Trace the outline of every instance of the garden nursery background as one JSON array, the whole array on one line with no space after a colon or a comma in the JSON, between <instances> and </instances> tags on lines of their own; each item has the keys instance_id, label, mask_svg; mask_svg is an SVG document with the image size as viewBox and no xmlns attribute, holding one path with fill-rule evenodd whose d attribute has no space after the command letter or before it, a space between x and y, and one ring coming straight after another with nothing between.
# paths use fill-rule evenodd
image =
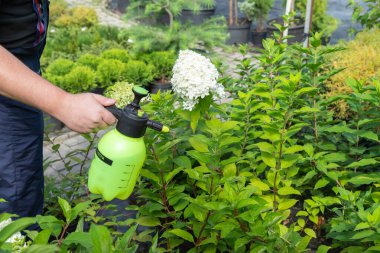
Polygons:
<instances>
[{"instance_id":1,"label":"garden nursery background","mask_svg":"<svg viewBox=\"0 0 380 253\"><path fill-rule=\"evenodd\" d=\"M93 92L114 98L118 107L123 108L133 100L133 86L144 86L151 94L141 102L141 107L152 119L163 123L172 130L167 134L148 130L145 135L146 158L132 194L127 200L106 201L99 195L90 193L87 186L88 172L99 138L110 129L82 135L72 132L52 117L46 114L44 154L45 184L45 207L42 216L18 218L8 213L0 213L0 252L91 252L95 253L120 252L252 252L348 252L380 252L380 144L380 4L380 0L346 1L315 0L308 46L303 47L307 0L296 0L291 13L284 15L286 1L260 0L198 0L194 1L172 0L113 1L89 0L52 0L50 4L50 23L47 45L41 61L43 77L70 93Z\"/></svg>"}]
</instances>

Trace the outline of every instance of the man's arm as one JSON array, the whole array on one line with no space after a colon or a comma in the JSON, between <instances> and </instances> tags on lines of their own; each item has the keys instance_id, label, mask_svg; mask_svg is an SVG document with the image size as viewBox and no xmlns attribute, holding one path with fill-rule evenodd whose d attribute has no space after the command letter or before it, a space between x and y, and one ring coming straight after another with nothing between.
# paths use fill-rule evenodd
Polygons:
<instances>
[{"instance_id":1,"label":"man's arm","mask_svg":"<svg viewBox=\"0 0 380 253\"><path fill-rule=\"evenodd\" d=\"M103 107L115 104L115 101L99 95L89 93L79 94L70 94L53 85L32 71L4 48L0 46L0 94L37 108L55 117L63 122L70 128L75 131L82 132L89 132L95 128L102 127L113 124L116 120L114 116Z\"/></svg>"}]
</instances>

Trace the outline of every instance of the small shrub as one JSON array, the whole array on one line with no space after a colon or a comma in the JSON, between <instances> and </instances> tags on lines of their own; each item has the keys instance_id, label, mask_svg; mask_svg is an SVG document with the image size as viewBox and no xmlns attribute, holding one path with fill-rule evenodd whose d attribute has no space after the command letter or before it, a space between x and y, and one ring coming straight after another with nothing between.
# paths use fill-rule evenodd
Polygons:
<instances>
[{"instance_id":1,"label":"small shrub","mask_svg":"<svg viewBox=\"0 0 380 253\"><path fill-rule=\"evenodd\" d=\"M131 60L133 61L129 61L126 67L125 72L125 80L132 83L136 85L143 85L153 80L153 72L154 68L152 65L146 64L142 61Z\"/></svg>"},{"instance_id":2,"label":"small shrub","mask_svg":"<svg viewBox=\"0 0 380 253\"><path fill-rule=\"evenodd\" d=\"M59 58L53 62L47 67L46 72L52 75L56 75L61 76L68 74L72 69L75 63L67 59Z\"/></svg>"},{"instance_id":3,"label":"small shrub","mask_svg":"<svg viewBox=\"0 0 380 253\"><path fill-rule=\"evenodd\" d=\"M347 49L343 51L338 52L331 58L332 64L335 69L344 68L344 70L332 77L329 83L326 84L329 91L327 95L329 97L339 94L348 94L352 92L352 89L344 83L347 78L351 78L361 80L366 83L370 82L372 78L380 78L380 32L379 28L374 30L359 33L355 39L345 45ZM347 118L349 115L347 104L343 101L339 101L334 108L336 115L341 118Z\"/></svg>"},{"instance_id":4,"label":"small shrub","mask_svg":"<svg viewBox=\"0 0 380 253\"><path fill-rule=\"evenodd\" d=\"M158 52L154 52L146 56L145 59L148 64L152 64L154 67L153 71L153 75L154 79L157 79L161 81L161 82L165 82L169 81L172 75L172 70L176 59L176 55L173 52L169 51L160 51Z\"/></svg>"},{"instance_id":5,"label":"small shrub","mask_svg":"<svg viewBox=\"0 0 380 253\"><path fill-rule=\"evenodd\" d=\"M118 60L107 59L103 59L97 68L97 77L101 87L106 87L111 85L112 83L123 80L123 75L125 72L126 68L126 64Z\"/></svg>"},{"instance_id":6,"label":"small shrub","mask_svg":"<svg viewBox=\"0 0 380 253\"><path fill-rule=\"evenodd\" d=\"M121 61L125 63L126 63L129 61L130 57L127 50L114 48L115 49L109 49L105 51L101 54L101 57L105 59L113 59Z\"/></svg>"},{"instance_id":7,"label":"small shrub","mask_svg":"<svg viewBox=\"0 0 380 253\"><path fill-rule=\"evenodd\" d=\"M68 91L72 93L78 93L93 90L96 86L96 75L94 71L90 68L85 66L76 66L66 75L65 76L63 80L63 88Z\"/></svg>"},{"instance_id":8,"label":"small shrub","mask_svg":"<svg viewBox=\"0 0 380 253\"><path fill-rule=\"evenodd\" d=\"M94 26L98 24L98 18L95 10L92 8L82 6L78 6L78 7L73 8L56 18L55 22L53 24L54 26L61 27L77 26L82 27L90 27Z\"/></svg>"},{"instance_id":9,"label":"small shrub","mask_svg":"<svg viewBox=\"0 0 380 253\"><path fill-rule=\"evenodd\" d=\"M56 1L51 1L49 8L49 21L54 24L59 17L67 13L68 5L64 0L54 0Z\"/></svg>"},{"instance_id":10,"label":"small shrub","mask_svg":"<svg viewBox=\"0 0 380 253\"><path fill-rule=\"evenodd\" d=\"M107 88L107 89L104 94L105 96L116 100L116 106L120 108L124 108L127 104L131 103L134 97L132 90L132 89L134 85L130 83L126 82L118 82L113 85Z\"/></svg>"},{"instance_id":11,"label":"small shrub","mask_svg":"<svg viewBox=\"0 0 380 253\"><path fill-rule=\"evenodd\" d=\"M91 69L96 70L101 60L98 56L91 54L84 54L80 56L77 61L77 64L84 66L90 67Z\"/></svg>"}]
</instances>

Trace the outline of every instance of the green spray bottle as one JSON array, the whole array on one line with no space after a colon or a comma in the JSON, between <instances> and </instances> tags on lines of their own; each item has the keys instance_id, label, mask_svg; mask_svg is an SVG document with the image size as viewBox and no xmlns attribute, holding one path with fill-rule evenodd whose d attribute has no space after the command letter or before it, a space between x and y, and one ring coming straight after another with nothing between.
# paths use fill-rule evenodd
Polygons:
<instances>
[{"instance_id":1,"label":"green spray bottle","mask_svg":"<svg viewBox=\"0 0 380 253\"><path fill-rule=\"evenodd\" d=\"M169 132L169 128L149 119L146 113L142 111L139 105L141 99L148 95L148 91L141 87L134 87L133 92L135 96L133 102L129 104L123 109L119 109L114 106L106 107L109 111L113 113L118 120L116 128L110 131L103 136L99 142L96 152L89 171L88 185L90 192L97 194L101 194L107 202L115 198L123 200L127 199L131 194L136 183L141 168L146 156L146 151L143 138L147 127L163 132Z\"/></svg>"}]
</instances>

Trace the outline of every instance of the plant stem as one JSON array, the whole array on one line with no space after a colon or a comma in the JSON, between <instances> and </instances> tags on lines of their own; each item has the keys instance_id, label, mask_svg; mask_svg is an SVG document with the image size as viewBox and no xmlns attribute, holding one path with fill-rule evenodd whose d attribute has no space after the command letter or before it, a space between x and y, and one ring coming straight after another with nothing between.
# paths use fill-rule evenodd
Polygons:
<instances>
[{"instance_id":1,"label":"plant stem","mask_svg":"<svg viewBox=\"0 0 380 253\"><path fill-rule=\"evenodd\" d=\"M58 242L58 246L62 246L61 245L64 238L64 236L69 226L69 225L70 224L66 223L62 232L60 238Z\"/></svg>"}]
</instances>

